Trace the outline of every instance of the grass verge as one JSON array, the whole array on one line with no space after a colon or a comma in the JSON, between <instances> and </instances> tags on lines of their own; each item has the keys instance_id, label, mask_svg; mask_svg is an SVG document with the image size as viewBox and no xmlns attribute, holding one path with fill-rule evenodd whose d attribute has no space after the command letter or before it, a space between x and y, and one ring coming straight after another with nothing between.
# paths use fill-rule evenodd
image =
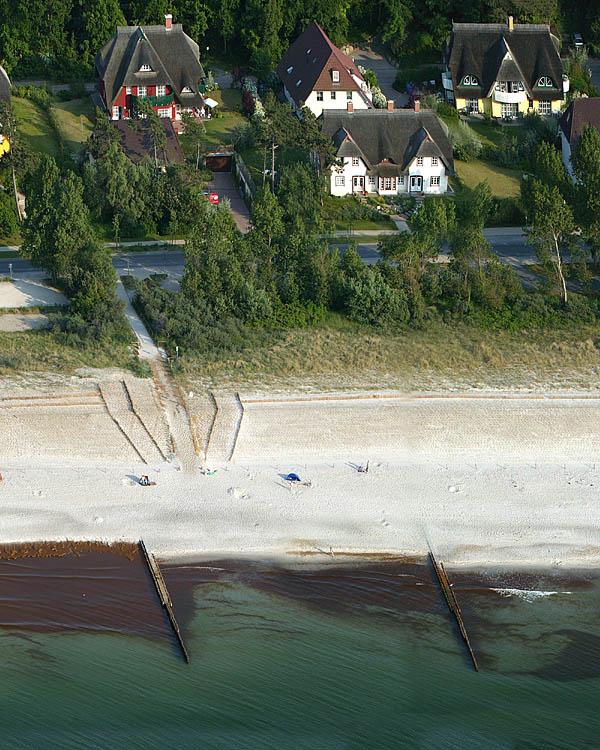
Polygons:
<instances>
[{"instance_id":1,"label":"grass verge","mask_svg":"<svg viewBox=\"0 0 600 750\"><path fill-rule=\"evenodd\" d=\"M225 347L219 352L183 353L179 361L179 377L189 389L224 387L252 389L327 391L355 389L417 391L443 391L479 389L519 389L528 390L587 389L598 381L600 340L597 326L587 325L570 328L514 332L484 330L465 324L432 323L425 328L389 333L355 325L336 315L329 315L325 326L305 329L262 331L247 352L231 354Z\"/></svg>"}]
</instances>

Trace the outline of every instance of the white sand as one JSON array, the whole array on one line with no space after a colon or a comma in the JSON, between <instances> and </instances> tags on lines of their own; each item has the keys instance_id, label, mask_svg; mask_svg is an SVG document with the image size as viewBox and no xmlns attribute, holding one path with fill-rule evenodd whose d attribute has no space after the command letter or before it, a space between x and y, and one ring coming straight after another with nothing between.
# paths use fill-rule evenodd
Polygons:
<instances>
[{"instance_id":1,"label":"white sand","mask_svg":"<svg viewBox=\"0 0 600 750\"><path fill-rule=\"evenodd\" d=\"M46 326L48 319L47 315L37 314L12 314L8 314L0 315L0 331L7 332L19 332L38 329Z\"/></svg>"},{"instance_id":2,"label":"white sand","mask_svg":"<svg viewBox=\"0 0 600 750\"><path fill-rule=\"evenodd\" d=\"M0 308L14 308L59 305L67 304L68 300L57 290L36 281L16 279L12 281L7 281L0 283Z\"/></svg>"},{"instance_id":3,"label":"white sand","mask_svg":"<svg viewBox=\"0 0 600 750\"><path fill-rule=\"evenodd\" d=\"M21 436L19 445L0 439L1 542L47 539L144 539L161 558L251 555L264 557L314 553L325 562L331 546L335 552L423 553L429 544L449 564L493 565L597 566L600 562L600 465L597 435L600 430L600 398L587 399L409 399L246 405L232 464L221 465L216 477L178 472L172 464L158 462L148 467L138 463L97 406L86 406L71 434L62 416L64 433L52 434L52 423L38 427L22 417L39 438L36 451ZM280 478L292 470L314 486L291 488ZM148 473L158 486L143 489L133 480ZM9 409L2 430L18 424L17 409ZM354 465L369 458L370 474L360 475ZM60 448L67 444L76 453L66 457ZM54 439L55 451L41 443Z\"/></svg>"}]
</instances>

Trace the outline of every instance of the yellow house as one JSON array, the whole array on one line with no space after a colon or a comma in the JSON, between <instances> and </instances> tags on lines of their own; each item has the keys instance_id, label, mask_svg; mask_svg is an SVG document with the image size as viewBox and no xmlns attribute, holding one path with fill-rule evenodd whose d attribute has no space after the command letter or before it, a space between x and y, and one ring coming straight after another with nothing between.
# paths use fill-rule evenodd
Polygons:
<instances>
[{"instance_id":1,"label":"yellow house","mask_svg":"<svg viewBox=\"0 0 600 750\"><path fill-rule=\"evenodd\" d=\"M0 101L6 101L10 103L10 92L11 84L8 75L2 66L0 66ZM11 149L8 139L0 133L0 158ZM0 122L0 132L2 125Z\"/></svg>"},{"instance_id":2,"label":"yellow house","mask_svg":"<svg viewBox=\"0 0 600 750\"><path fill-rule=\"evenodd\" d=\"M459 111L487 113L493 117L510 118L530 112L546 115L559 112L569 87L569 79L563 72L558 39L550 33L549 25L535 24L514 24L510 15L507 24L454 23L451 33L444 44L443 55L445 69L442 78L447 100L452 101Z\"/></svg>"}]
</instances>

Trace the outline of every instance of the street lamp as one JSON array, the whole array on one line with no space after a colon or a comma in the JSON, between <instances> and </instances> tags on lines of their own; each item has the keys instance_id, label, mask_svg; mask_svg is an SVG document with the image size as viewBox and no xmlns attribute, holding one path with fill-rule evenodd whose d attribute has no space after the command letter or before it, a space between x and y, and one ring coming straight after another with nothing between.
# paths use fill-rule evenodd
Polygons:
<instances>
[{"instance_id":1,"label":"street lamp","mask_svg":"<svg viewBox=\"0 0 600 750\"><path fill-rule=\"evenodd\" d=\"M11 263L8 264L9 268L10 277L12 280L13 276L13 264Z\"/></svg>"}]
</instances>

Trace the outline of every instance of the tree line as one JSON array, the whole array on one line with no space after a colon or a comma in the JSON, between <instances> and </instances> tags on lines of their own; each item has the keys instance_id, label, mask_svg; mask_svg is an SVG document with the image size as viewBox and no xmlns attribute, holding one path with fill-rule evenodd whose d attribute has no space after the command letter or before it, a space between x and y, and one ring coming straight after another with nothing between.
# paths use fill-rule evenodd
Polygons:
<instances>
[{"instance_id":1,"label":"tree line","mask_svg":"<svg viewBox=\"0 0 600 750\"><path fill-rule=\"evenodd\" d=\"M289 44L315 18L337 45L376 36L390 43L395 54L425 49L436 52L450 29L451 21L503 22L510 13L520 22L542 22L551 24L559 33L569 28L578 19L590 42L600 45L600 0L577 0L569 6L568 19L558 0L397 0L233 0L105 0L0 0L0 15L5 21L0 28L0 62L9 72L20 76L44 73L55 76L89 75L95 55L120 25L164 23L164 15L172 12L175 22L182 23L186 32L201 45L203 59L209 46L212 54L230 55L259 72L272 70Z\"/></svg>"}]
</instances>

